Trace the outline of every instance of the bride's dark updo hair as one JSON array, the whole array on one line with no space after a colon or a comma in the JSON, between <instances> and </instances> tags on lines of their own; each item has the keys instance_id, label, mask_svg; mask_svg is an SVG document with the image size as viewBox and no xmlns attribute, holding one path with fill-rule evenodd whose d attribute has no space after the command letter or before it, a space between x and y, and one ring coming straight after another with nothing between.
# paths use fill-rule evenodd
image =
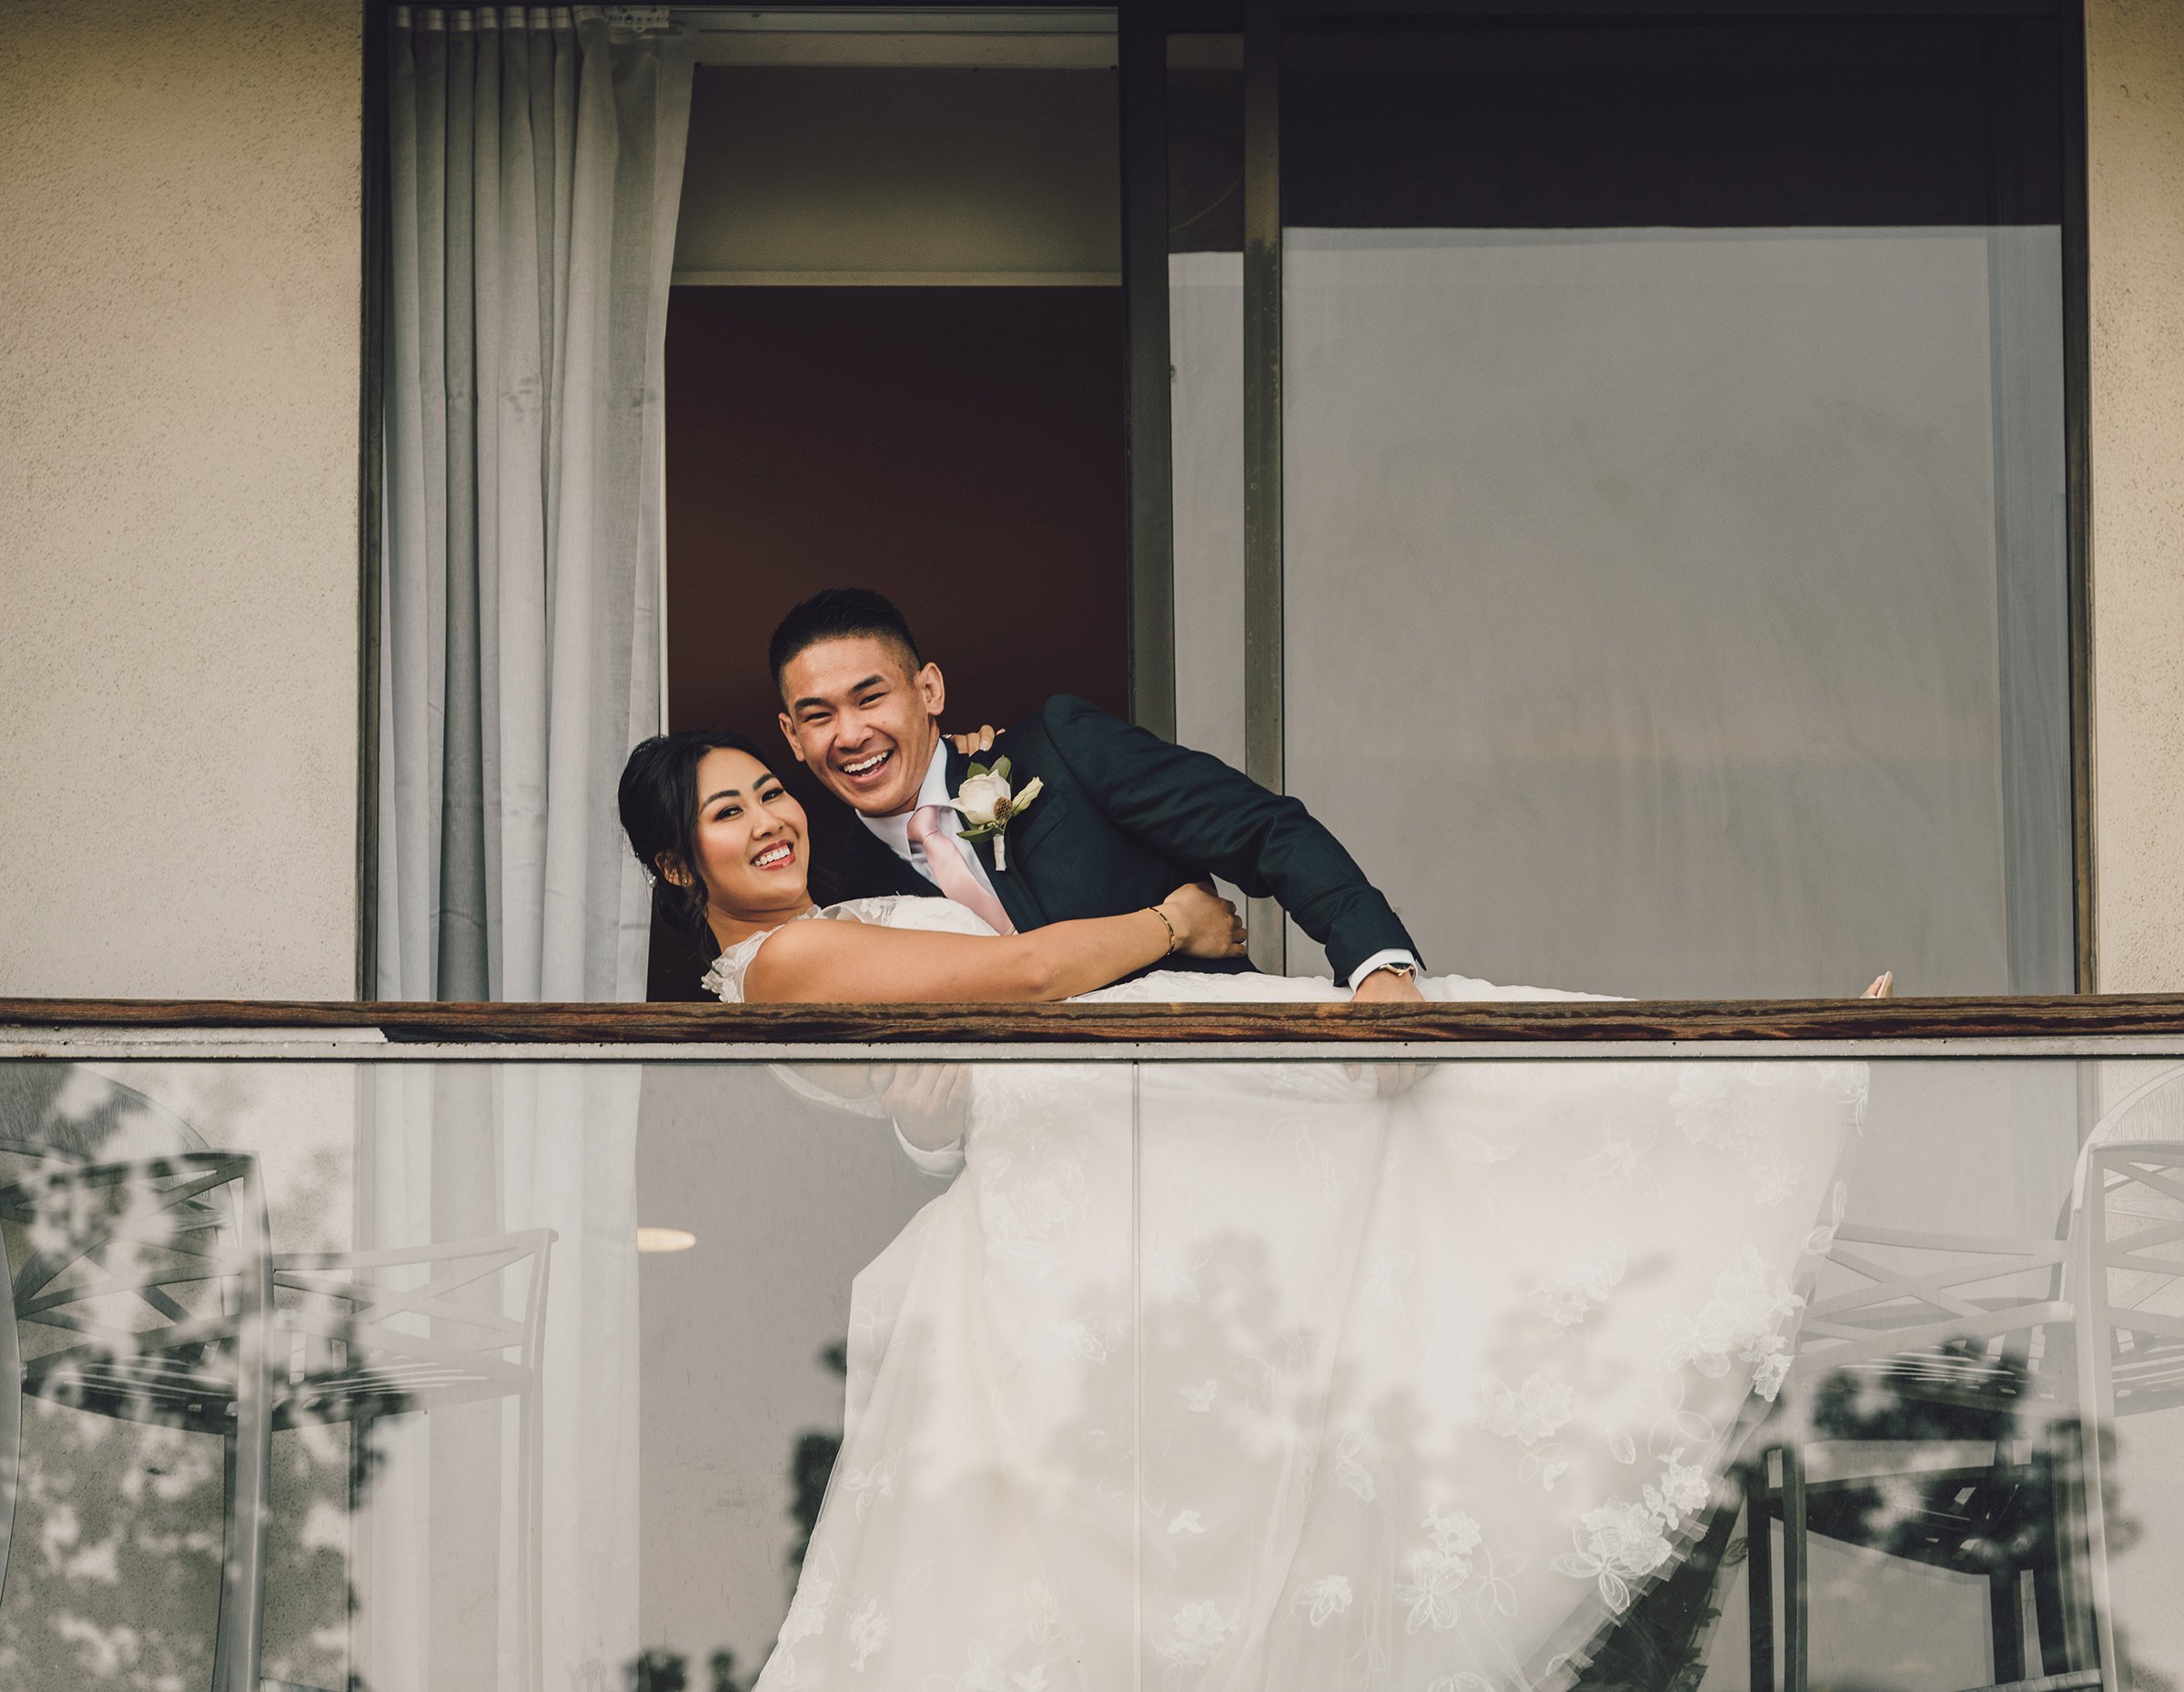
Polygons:
<instances>
[{"instance_id":1,"label":"bride's dark updo hair","mask_svg":"<svg viewBox=\"0 0 2184 1692\"><path fill-rule=\"evenodd\" d=\"M619 784L618 801L621 822L635 856L652 881L653 910L670 927L688 936L709 964L718 949L707 918L709 894L700 871L696 846L698 765L710 751L725 748L741 751L770 769L769 759L750 738L733 732L683 731L649 738L631 751ZM677 887L661 868L662 859L688 871L691 885Z\"/></svg>"}]
</instances>

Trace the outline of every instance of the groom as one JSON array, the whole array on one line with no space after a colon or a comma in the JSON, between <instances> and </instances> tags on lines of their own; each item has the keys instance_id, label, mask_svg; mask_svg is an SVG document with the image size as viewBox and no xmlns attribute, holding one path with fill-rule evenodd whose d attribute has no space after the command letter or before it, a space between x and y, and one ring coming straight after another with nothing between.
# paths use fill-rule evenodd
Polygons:
<instances>
[{"instance_id":1,"label":"groom","mask_svg":"<svg viewBox=\"0 0 2184 1692\"><path fill-rule=\"evenodd\" d=\"M1155 904L1182 883L1218 873L1256 897L1271 895L1327 952L1334 973L1364 1002L1418 1001L1416 948L1391 908L1337 840L1294 798L1274 795L1214 757L1174 745L1072 696L1057 695L1007 734L994 755L1009 759L1008 782L1021 800L1036 779L1041 785L1018 814L975 842L962 838L967 824L948 802L962 794L970 759L944 744L939 726L945 689L939 667L922 661L903 613L876 592L835 588L797 604L774 631L768 656L784 706L779 723L797 759L859 814L840 866L846 896L944 895L971 907L1005 933L1063 920L1116 915Z\"/></svg>"}]
</instances>

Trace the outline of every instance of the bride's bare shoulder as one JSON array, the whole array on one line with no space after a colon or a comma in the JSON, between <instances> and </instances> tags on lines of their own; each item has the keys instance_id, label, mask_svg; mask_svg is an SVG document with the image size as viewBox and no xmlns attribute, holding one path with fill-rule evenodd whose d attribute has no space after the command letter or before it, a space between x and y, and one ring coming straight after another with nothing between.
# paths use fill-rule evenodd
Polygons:
<instances>
[{"instance_id":1,"label":"bride's bare shoulder","mask_svg":"<svg viewBox=\"0 0 2184 1692\"><path fill-rule=\"evenodd\" d=\"M842 958L874 931L856 918L842 917L836 920L790 922L773 931L750 959L743 978L745 999L753 1002L794 1000L810 997L808 988L814 972L824 971L831 960Z\"/></svg>"}]
</instances>

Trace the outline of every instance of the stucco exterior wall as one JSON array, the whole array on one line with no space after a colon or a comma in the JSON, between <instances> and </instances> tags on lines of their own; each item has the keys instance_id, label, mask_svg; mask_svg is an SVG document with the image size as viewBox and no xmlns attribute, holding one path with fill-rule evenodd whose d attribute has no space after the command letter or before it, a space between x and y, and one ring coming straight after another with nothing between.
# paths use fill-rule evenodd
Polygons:
<instances>
[{"instance_id":1,"label":"stucco exterior wall","mask_svg":"<svg viewBox=\"0 0 2184 1692\"><path fill-rule=\"evenodd\" d=\"M0 66L0 994L352 997L355 973L358 413L361 19L359 0L13 0Z\"/></svg>"},{"instance_id":2,"label":"stucco exterior wall","mask_svg":"<svg viewBox=\"0 0 2184 1692\"><path fill-rule=\"evenodd\" d=\"M2095 812L2098 986L2105 991L2184 991L2184 6L2176 0L2088 0L2088 144Z\"/></svg>"}]
</instances>

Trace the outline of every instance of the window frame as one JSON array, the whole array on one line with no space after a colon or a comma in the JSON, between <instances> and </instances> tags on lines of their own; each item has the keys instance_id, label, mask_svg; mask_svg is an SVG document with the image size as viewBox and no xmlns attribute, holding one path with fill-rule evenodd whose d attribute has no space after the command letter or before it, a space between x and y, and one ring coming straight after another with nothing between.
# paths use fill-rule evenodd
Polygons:
<instances>
[{"instance_id":1,"label":"window frame","mask_svg":"<svg viewBox=\"0 0 2184 1692\"><path fill-rule=\"evenodd\" d=\"M1891 6L1866 0L1544 0L1522 7L1497 0L1184 0L1160 13L1162 34L1241 33L1244 43L1244 265L1245 709L1247 775L1279 792L1285 789L1282 481L1282 298L1279 128L1282 31L1287 23L1511 21L1876 20L2048 18L2057 23L2060 49L2066 572L2073 969L2076 992L2091 993L2096 982L2091 740L2089 360L2083 0L1907 0ZM1275 901L1254 899L1249 913L1253 963L1264 971L1285 972L1287 926ZM1173 539L1156 575L1148 572L1147 592L1164 583L1168 595L1172 664ZM1166 337L1158 349L1132 347L1133 370L1168 370ZM1162 521L1173 513L1166 484L1158 491ZM1141 520L1133 482L1133 534ZM1146 139L1125 129L1125 147ZM1131 319L1152 325L1149 309ZM1175 697L1171 668L1165 697Z\"/></svg>"},{"instance_id":2,"label":"window frame","mask_svg":"<svg viewBox=\"0 0 2184 1692\"><path fill-rule=\"evenodd\" d=\"M1246 772L1279 792L1282 787L1281 298L1279 129L1281 28L1287 21L1522 19L2051 17L2061 39L2066 555L2075 990L2091 994L2097 978L2091 762L2089 314L2084 0L1544 0L1518 8L1511 0L1119 0L1116 12L1124 299L1127 343L1126 489L1131 712L1135 721L1171 737L1176 724L1175 599L1168 325L1166 85L1170 35L1240 33L1245 39ZM377 967L385 322L389 226L386 72L391 0L363 0L361 25L359 557L359 691L355 956L359 1000L374 998ZM1253 900L1254 963L1280 971L1285 925ZM982 13L1028 9L973 2Z\"/></svg>"}]
</instances>

